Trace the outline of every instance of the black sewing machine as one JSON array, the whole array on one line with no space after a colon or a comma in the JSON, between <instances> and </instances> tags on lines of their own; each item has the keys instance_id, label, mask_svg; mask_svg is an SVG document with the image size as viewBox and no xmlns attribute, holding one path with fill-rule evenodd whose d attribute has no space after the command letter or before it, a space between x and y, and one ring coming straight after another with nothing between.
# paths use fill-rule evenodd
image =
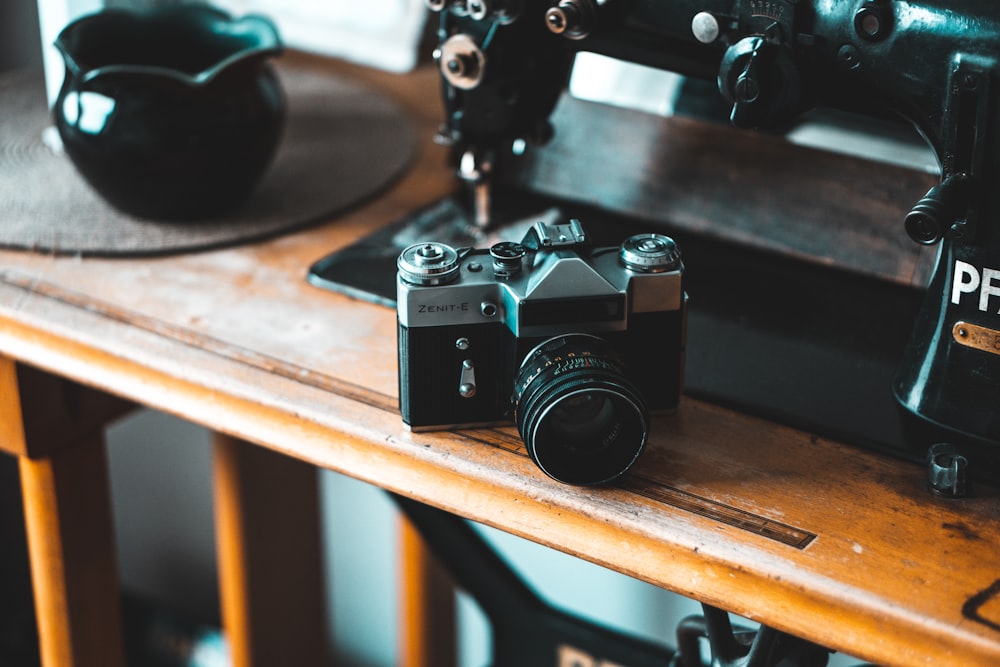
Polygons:
<instances>
[{"instance_id":1,"label":"black sewing machine","mask_svg":"<svg viewBox=\"0 0 1000 667\"><path fill-rule=\"evenodd\" d=\"M395 261L401 242L440 239L449 221L471 244L513 220L572 215L601 226L615 243L634 229L665 228L680 241L687 263L691 301L686 379L689 392L859 444L922 460L932 445L946 442L950 448L931 453L932 482L942 494L959 493L965 465L973 476L996 482L1000 473L1000 279L998 159L1000 6L969 0L858 0L831 3L814 0L426 0L439 22L435 59L440 69L446 112L440 135L469 194L414 216L420 233L394 229L313 266L312 282L390 302L394 293L392 267L384 277L357 277L360 263ZM753 141L766 153L782 133L818 107L874 120L874 136L902 131L890 118L904 118L922 137L939 162L939 175L894 173L891 187L879 182L880 170L854 173L860 163L820 157L819 178L845 178L844 198L860 198L860 207L838 209L838 197L823 199L823 210L790 201L803 223L767 226L767 207L784 207L765 195L799 177L806 189L817 174L765 158L758 178L730 186L748 197L745 213L702 224L711 215L712 193L725 192L733 174L717 172L710 192L701 185L698 156L703 151L731 151L743 172L752 172ZM685 83L677 102L727 117L730 124L761 131L741 133L720 125L716 142L704 128L675 123L662 145L657 123L626 112L571 105L564 94L577 56L583 51L683 75ZM873 276L867 252L909 235L913 247L939 244L926 290L918 259L898 277ZM689 191L701 191L701 213L682 204ZM790 248L772 239L787 236L818 247ZM678 129L689 129L693 140L677 140Z\"/></svg>"}]
</instances>

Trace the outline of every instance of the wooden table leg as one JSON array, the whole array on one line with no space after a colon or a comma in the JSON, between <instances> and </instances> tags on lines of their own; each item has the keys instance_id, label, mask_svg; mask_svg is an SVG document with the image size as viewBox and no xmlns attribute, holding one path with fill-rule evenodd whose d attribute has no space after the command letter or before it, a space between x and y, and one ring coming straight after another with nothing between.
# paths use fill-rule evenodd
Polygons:
<instances>
[{"instance_id":1,"label":"wooden table leg","mask_svg":"<svg viewBox=\"0 0 1000 667\"><path fill-rule=\"evenodd\" d=\"M42 662L47 667L124 667L120 598L103 426L128 407L118 400L18 364L0 356L0 449L18 456Z\"/></svg>"},{"instance_id":2,"label":"wooden table leg","mask_svg":"<svg viewBox=\"0 0 1000 667\"><path fill-rule=\"evenodd\" d=\"M427 547L421 535L402 515L399 520L400 612L399 664L403 667L453 667L456 663L456 621L454 584L444 567L439 564Z\"/></svg>"},{"instance_id":3,"label":"wooden table leg","mask_svg":"<svg viewBox=\"0 0 1000 667\"><path fill-rule=\"evenodd\" d=\"M36 460L26 457L20 458L20 470L42 660L45 666L104 667L123 666L120 600L110 508L106 457L103 437L93 435L90 440L61 455Z\"/></svg>"},{"instance_id":4,"label":"wooden table leg","mask_svg":"<svg viewBox=\"0 0 1000 667\"><path fill-rule=\"evenodd\" d=\"M269 667L277 665L318 666L326 664L326 636L325 596L320 529L317 469L311 465L218 433L214 437L216 528L223 623L234 667Z\"/></svg>"}]
</instances>

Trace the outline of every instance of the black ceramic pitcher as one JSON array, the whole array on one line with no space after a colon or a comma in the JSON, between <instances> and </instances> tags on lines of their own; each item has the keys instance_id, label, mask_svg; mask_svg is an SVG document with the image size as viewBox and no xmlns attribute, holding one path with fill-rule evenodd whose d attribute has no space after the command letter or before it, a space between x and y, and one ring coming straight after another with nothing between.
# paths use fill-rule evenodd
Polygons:
<instances>
[{"instance_id":1,"label":"black ceramic pitcher","mask_svg":"<svg viewBox=\"0 0 1000 667\"><path fill-rule=\"evenodd\" d=\"M238 205L250 193L270 163L280 139L285 113L285 97L269 60L283 49L274 24L259 15L236 18L206 5L179 5L143 11L106 10L75 20L60 33L55 44L65 60L66 76L53 108L54 120L69 158L91 186L116 208L138 217L168 220L206 219L223 213Z\"/></svg>"}]
</instances>

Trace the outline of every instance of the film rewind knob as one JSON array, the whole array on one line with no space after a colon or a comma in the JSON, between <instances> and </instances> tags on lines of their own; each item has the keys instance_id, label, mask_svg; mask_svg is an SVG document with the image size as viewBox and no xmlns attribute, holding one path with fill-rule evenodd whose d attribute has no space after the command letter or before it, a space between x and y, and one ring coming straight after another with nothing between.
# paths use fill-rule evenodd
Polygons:
<instances>
[{"instance_id":1,"label":"film rewind knob","mask_svg":"<svg viewBox=\"0 0 1000 667\"><path fill-rule=\"evenodd\" d=\"M450 282L457 278L459 269L458 253L453 247L440 243L427 242L412 245L403 250L397 261L400 278L408 283L423 286L442 285Z\"/></svg>"}]
</instances>

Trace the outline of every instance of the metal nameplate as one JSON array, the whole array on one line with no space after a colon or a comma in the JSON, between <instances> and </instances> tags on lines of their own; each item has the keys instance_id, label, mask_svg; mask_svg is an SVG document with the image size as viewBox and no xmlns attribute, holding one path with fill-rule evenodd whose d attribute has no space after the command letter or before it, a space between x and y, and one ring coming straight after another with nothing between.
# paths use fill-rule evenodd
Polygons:
<instances>
[{"instance_id":1,"label":"metal nameplate","mask_svg":"<svg viewBox=\"0 0 1000 667\"><path fill-rule=\"evenodd\" d=\"M1000 331L960 321L954 325L952 332L954 340L961 345L994 354L1000 355Z\"/></svg>"}]
</instances>

